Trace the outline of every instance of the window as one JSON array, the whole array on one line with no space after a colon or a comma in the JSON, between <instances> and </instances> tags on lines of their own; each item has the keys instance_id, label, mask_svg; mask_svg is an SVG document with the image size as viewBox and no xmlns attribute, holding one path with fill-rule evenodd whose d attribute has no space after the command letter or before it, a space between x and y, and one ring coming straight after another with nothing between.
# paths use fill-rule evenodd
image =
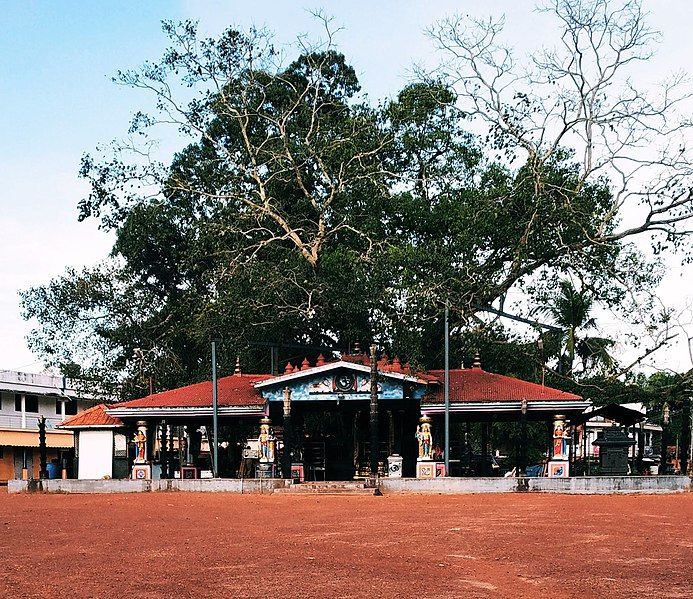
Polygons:
<instances>
[{"instance_id":1,"label":"window","mask_svg":"<svg viewBox=\"0 0 693 599\"><path fill-rule=\"evenodd\" d=\"M19 394L15 394L15 411L22 411L22 405L21 397L23 397Z\"/></svg>"},{"instance_id":2,"label":"window","mask_svg":"<svg viewBox=\"0 0 693 599\"><path fill-rule=\"evenodd\" d=\"M71 399L67 400L63 399L56 399L56 414L61 415L62 413L62 407L63 401L65 404L65 415L68 416L76 415L78 410L77 401Z\"/></svg>"},{"instance_id":3,"label":"window","mask_svg":"<svg viewBox=\"0 0 693 599\"><path fill-rule=\"evenodd\" d=\"M38 396L31 396L27 395L25 398L25 411L27 412L38 413L39 409L38 408Z\"/></svg>"}]
</instances>

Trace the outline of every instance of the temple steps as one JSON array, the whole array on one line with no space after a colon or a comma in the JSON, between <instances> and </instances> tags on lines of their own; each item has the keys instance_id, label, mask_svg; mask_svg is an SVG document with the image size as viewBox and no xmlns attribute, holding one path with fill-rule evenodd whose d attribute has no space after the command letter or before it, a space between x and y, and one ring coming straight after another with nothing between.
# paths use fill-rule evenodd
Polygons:
<instances>
[{"instance_id":1,"label":"temple steps","mask_svg":"<svg viewBox=\"0 0 693 599\"><path fill-rule=\"evenodd\" d=\"M315 482L308 482L297 484L288 484L284 487L274 489L273 493L286 494L309 494L332 495L369 495L371 496L379 494L378 489L371 487L367 487L365 483L356 481L319 481Z\"/></svg>"}]
</instances>

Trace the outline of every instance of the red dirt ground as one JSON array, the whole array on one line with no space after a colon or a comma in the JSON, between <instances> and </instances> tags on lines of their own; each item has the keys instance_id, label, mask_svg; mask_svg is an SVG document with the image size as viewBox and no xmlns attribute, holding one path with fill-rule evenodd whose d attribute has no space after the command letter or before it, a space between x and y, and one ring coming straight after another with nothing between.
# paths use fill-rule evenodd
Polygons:
<instances>
[{"instance_id":1,"label":"red dirt ground","mask_svg":"<svg viewBox=\"0 0 693 599\"><path fill-rule=\"evenodd\" d=\"M0 597L124 597L139 599L164 597L245 598L292 597L414 597L423 599L469 597L595 597L613 599L639 597L693 597L693 494L637 496L499 495L427 496L300 496L169 493L118 495L7 495L0 493Z\"/></svg>"}]
</instances>

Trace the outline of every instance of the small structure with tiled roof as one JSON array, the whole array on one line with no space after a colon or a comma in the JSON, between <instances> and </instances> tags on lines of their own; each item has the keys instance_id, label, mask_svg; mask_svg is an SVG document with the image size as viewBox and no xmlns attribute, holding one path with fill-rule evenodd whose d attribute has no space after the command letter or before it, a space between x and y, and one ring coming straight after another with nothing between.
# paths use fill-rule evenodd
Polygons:
<instances>
[{"instance_id":1,"label":"small structure with tiled roof","mask_svg":"<svg viewBox=\"0 0 693 599\"><path fill-rule=\"evenodd\" d=\"M58 428L73 430L96 428L119 428L123 426L123 422L119 418L111 416L106 412L107 406L103 403L92 407L82 412L68 418L57 425Z\"/></svg>"},{"instance_id":2,"label":"small structure with tiled roof","mask_svg":"<svg viewBox=\"0 0 693 599\"><path fill-rule=\"evenodd\" d=\"M93 407L67 419L60 423L58 427L65 430L73 430L75 438L75 455L77 462L77 479L96 479L113 478L118 469L119 452L125 451L127 446L126 436L121 431L124 427L124 423L118 418L107 413L107 405L99 404Z\"/></svg>"}]
</instances>

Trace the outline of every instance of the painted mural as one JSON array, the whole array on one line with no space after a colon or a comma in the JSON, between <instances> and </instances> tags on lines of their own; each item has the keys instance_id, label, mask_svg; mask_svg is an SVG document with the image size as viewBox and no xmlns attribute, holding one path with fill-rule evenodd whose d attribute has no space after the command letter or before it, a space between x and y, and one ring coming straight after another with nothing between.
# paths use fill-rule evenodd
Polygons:
<instances>
[{"instance_id":1,"label":"painted mural","mask_svg":"<svg viewBox=\"0 0 693 599\"><path fill-rule=\"evenodd\" d=\"M270 402L283 402L283 389L286 385L292 390L291 401L368 401L370 396L370 375L359 371L352 371L347 368L341 368L326 372L314 374L306 373L306 377L298 377L288 381L278 382L261 390L263 397ZM403 381L394 377L390 378L381 373L378 383L378 395L380 400L395 400L407 398L421 399L426 391L425 384Z\"/></svg>"}]
</instances>

